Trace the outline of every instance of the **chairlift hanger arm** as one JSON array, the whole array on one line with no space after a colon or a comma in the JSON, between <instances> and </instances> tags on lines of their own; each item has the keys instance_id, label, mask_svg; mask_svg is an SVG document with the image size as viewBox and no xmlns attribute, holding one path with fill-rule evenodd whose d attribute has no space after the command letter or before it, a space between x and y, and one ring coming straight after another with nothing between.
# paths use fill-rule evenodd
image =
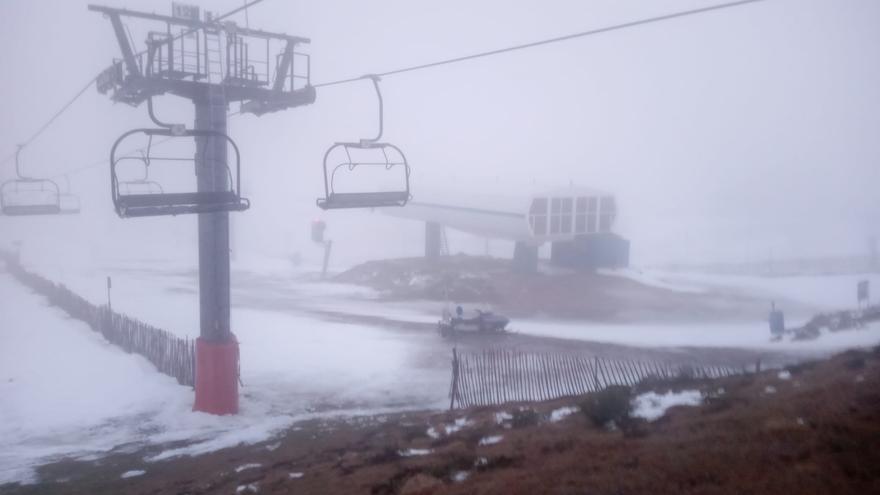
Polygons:
<instances>
[{"instance_id":1,"label":"chairlift hanger arm","mask_svg":"<svg viewBox=\"0 0 880 495\"><path fill-rule=\"evenodd\" d=\"M295 42L287 41L281 60L276 69L275 80L273 84L273 91L279 91L283 90L287 77L287 73L291 70L291 66L293 62L295 46Z\"/></svg>"},{"instance_id":2,"label":"chairlift hanger arm","mask_svg":"<svg viewBox=\"0 0 880 495\"><path fill-rule=\"evenodd\" d=\"M21 172L20 165L20 154L25 145L19 144L18 143L15 154L16 176L20 179L27 179Z\"/></svg>"},{"instance_id":3,"label":"chairlift hanger arm","mask_svg":"<svg viewBox=\"0 0 880 495\"><path fill-rule=\"evenodd\" d=\"M153 103L153 98L152 96L147 99L148 107L148 113L151 120L158 126L170 130L173 135L182 135L185 133L186 129L185 125L181 124L170 124L160 120L155 115ZM150 135L150 140L148 146L148 152L149 154L149 149L152 145L152 135Z\"/></svg>"},{"instance_id":4,"label":"chairlift hanger arm","mask_svg":"<svg viewBox=\"0 0 880 495\"><path fill-rule=\"evenodd\" d=\"M382 139L384 124L384 107L383 98L378 84L380 77L376 75L366 75L362 78L371 80L376 92L378 100L378 110L379 118L378 133L376 137L369 139L362 139L360 144L365 145L373 143L377 143Z\"/></svg>"}]
</instances>

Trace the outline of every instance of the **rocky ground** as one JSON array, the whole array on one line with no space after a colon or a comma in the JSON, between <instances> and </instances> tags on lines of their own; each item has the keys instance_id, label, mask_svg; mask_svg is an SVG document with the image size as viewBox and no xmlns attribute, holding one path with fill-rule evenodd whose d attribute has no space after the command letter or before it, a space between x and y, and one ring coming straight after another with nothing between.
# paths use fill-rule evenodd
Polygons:
<instances>
[{"instance_id":1,"label":"rocky ground","mask_svg":"<svg viewBox=\"0 0 880 495\"><path fill-rule=\"evenodd\" d=\"M197 457L182 457L159 462L143 462L153 452L120 452L98 461L63 461L40 468L41 485L0 487L0 494L19 495L46 493L85 494L230 494L234 493L383 494L683 494L773 494L880 493L880 348L869 351L851 351L828 360L758 374L716 380L644 385L660 392L670 388L700 390L703 405L674 407L658 420L619 420L617 427L598 426L579 411L553 422L551 413L567 406L578 407L591 397L570 397L546 403L520 404L441 413L419 412L347 420L303 422L270 442L227 449Z\"/></svg>"},{"instance_id":2,"label":"rocky ground","mask_svg":"<svg viewBox=\"0 0 880 495\"><path fill-rule=\"evenodd\" d=\"M390 299L424 299L489 305L512 316L546 316L620 322L635 321L668 322L716 321L749 318L766 314L769 302L736 291L690 293L649 286L624 277L555 269L546 269L534 274L516 273L511 267L510 260L458 255L429 261L424 258L393 259L368 262L337 275L333 281L367 286L378 290ZM789 313L810 311L793 303L787 303Z\"/></svg>"}]
</instances>

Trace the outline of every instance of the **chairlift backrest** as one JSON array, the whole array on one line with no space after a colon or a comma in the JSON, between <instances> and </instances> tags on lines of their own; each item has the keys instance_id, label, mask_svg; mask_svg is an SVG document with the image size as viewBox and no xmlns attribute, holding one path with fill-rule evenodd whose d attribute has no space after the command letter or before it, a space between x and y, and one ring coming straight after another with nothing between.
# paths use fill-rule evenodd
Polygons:
<instances>
[{"instance_id":1,"label":"chairlift backrest","mask_svg":"<svg viewBox=\"0 0 880 495\"><path fill-rule=\"evenodd\" d=\"M250 204L248 200L240 196L240 156L237 144L228 136L220 132L207 130L183 130L178 127L152 129L146 128L129 131L118 138L111 151L111 192L115 210L120 217L136 217L238 211L242 211L248 208ZM165 186L157 180L150 180L146 168L142 178L128 179L120 178L119 165L132 160L142 161L145 167L150 166L154 161L195 163L194 156L168 157L157 157L152 155L153 138L158 136L166 137L171 139L193 140L197 146L206 144L207 139L222 139L229 143L233 152L234 170L229 165L229 159L224 165L227 172L226 186L222 190L204 191L167 192ZM130 137L140 135L148 139L144 154L140 157L118 154L119 145Z\"/></svg>"},{"instance_id":2,"label":"chairlift backrest","mask_svg":"<svg viewBox=\"0 0 880 495\"><path fill-rule=\"evenodd\" d=\"M141 165L142 175L129 179L124 179L117 173L118 186L123 195L138 194L160 194L164 193L164 189L161 184L149 179L149 161L145 152L140 149L140 154L135 156L124 155L118 158L117 165L130 161Z\"/></svg>"}]
</instances>

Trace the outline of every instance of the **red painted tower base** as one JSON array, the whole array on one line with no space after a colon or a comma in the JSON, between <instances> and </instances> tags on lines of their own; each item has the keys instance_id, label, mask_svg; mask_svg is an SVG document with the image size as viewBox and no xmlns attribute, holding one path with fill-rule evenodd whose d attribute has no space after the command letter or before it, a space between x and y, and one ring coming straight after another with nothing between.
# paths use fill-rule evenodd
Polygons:
<instances>
[{"instance_id":1,"label":"red painted tower base","mask_svg":"<svg viewBox=\"0 0 880 495\"><path fill-rule=\"evenodd\" d=\"M238 413L239 355L239 346L237 341L233 336L229 341L221 343L207 341L202 338L196 340L195 402L192 410L220 415Z\"/></svg>"}]
</instances>

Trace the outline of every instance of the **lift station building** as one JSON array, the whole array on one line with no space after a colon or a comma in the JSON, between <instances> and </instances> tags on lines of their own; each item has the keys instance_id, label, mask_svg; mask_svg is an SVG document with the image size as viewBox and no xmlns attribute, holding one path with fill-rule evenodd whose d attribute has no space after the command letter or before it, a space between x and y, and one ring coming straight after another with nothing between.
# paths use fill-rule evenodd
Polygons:
<instances>
[{"instance_id":1,"label":"lift station building","mask_svg":"<svg viewBox=\"0 0 880 495\"><path fill-rule=\"evenodd\" d=\"M509 240L515 242L514 263L518 270L533 271L537 269L539 247L547 242L551 243L551 263L559 266L582 269L615 268L629 266L629 242L613 231L617 214L617 203L613 195L596 190L580 188L566 188L535 195L516 198L501 198L484 196L461 199L451 195L432 197L428 196L414 197L404 208L384 208L383 212L392 216L422 221L426 224L425 253L428 258L441 256L444 227L491 239Z\"/></svg>"}]
</instances>

